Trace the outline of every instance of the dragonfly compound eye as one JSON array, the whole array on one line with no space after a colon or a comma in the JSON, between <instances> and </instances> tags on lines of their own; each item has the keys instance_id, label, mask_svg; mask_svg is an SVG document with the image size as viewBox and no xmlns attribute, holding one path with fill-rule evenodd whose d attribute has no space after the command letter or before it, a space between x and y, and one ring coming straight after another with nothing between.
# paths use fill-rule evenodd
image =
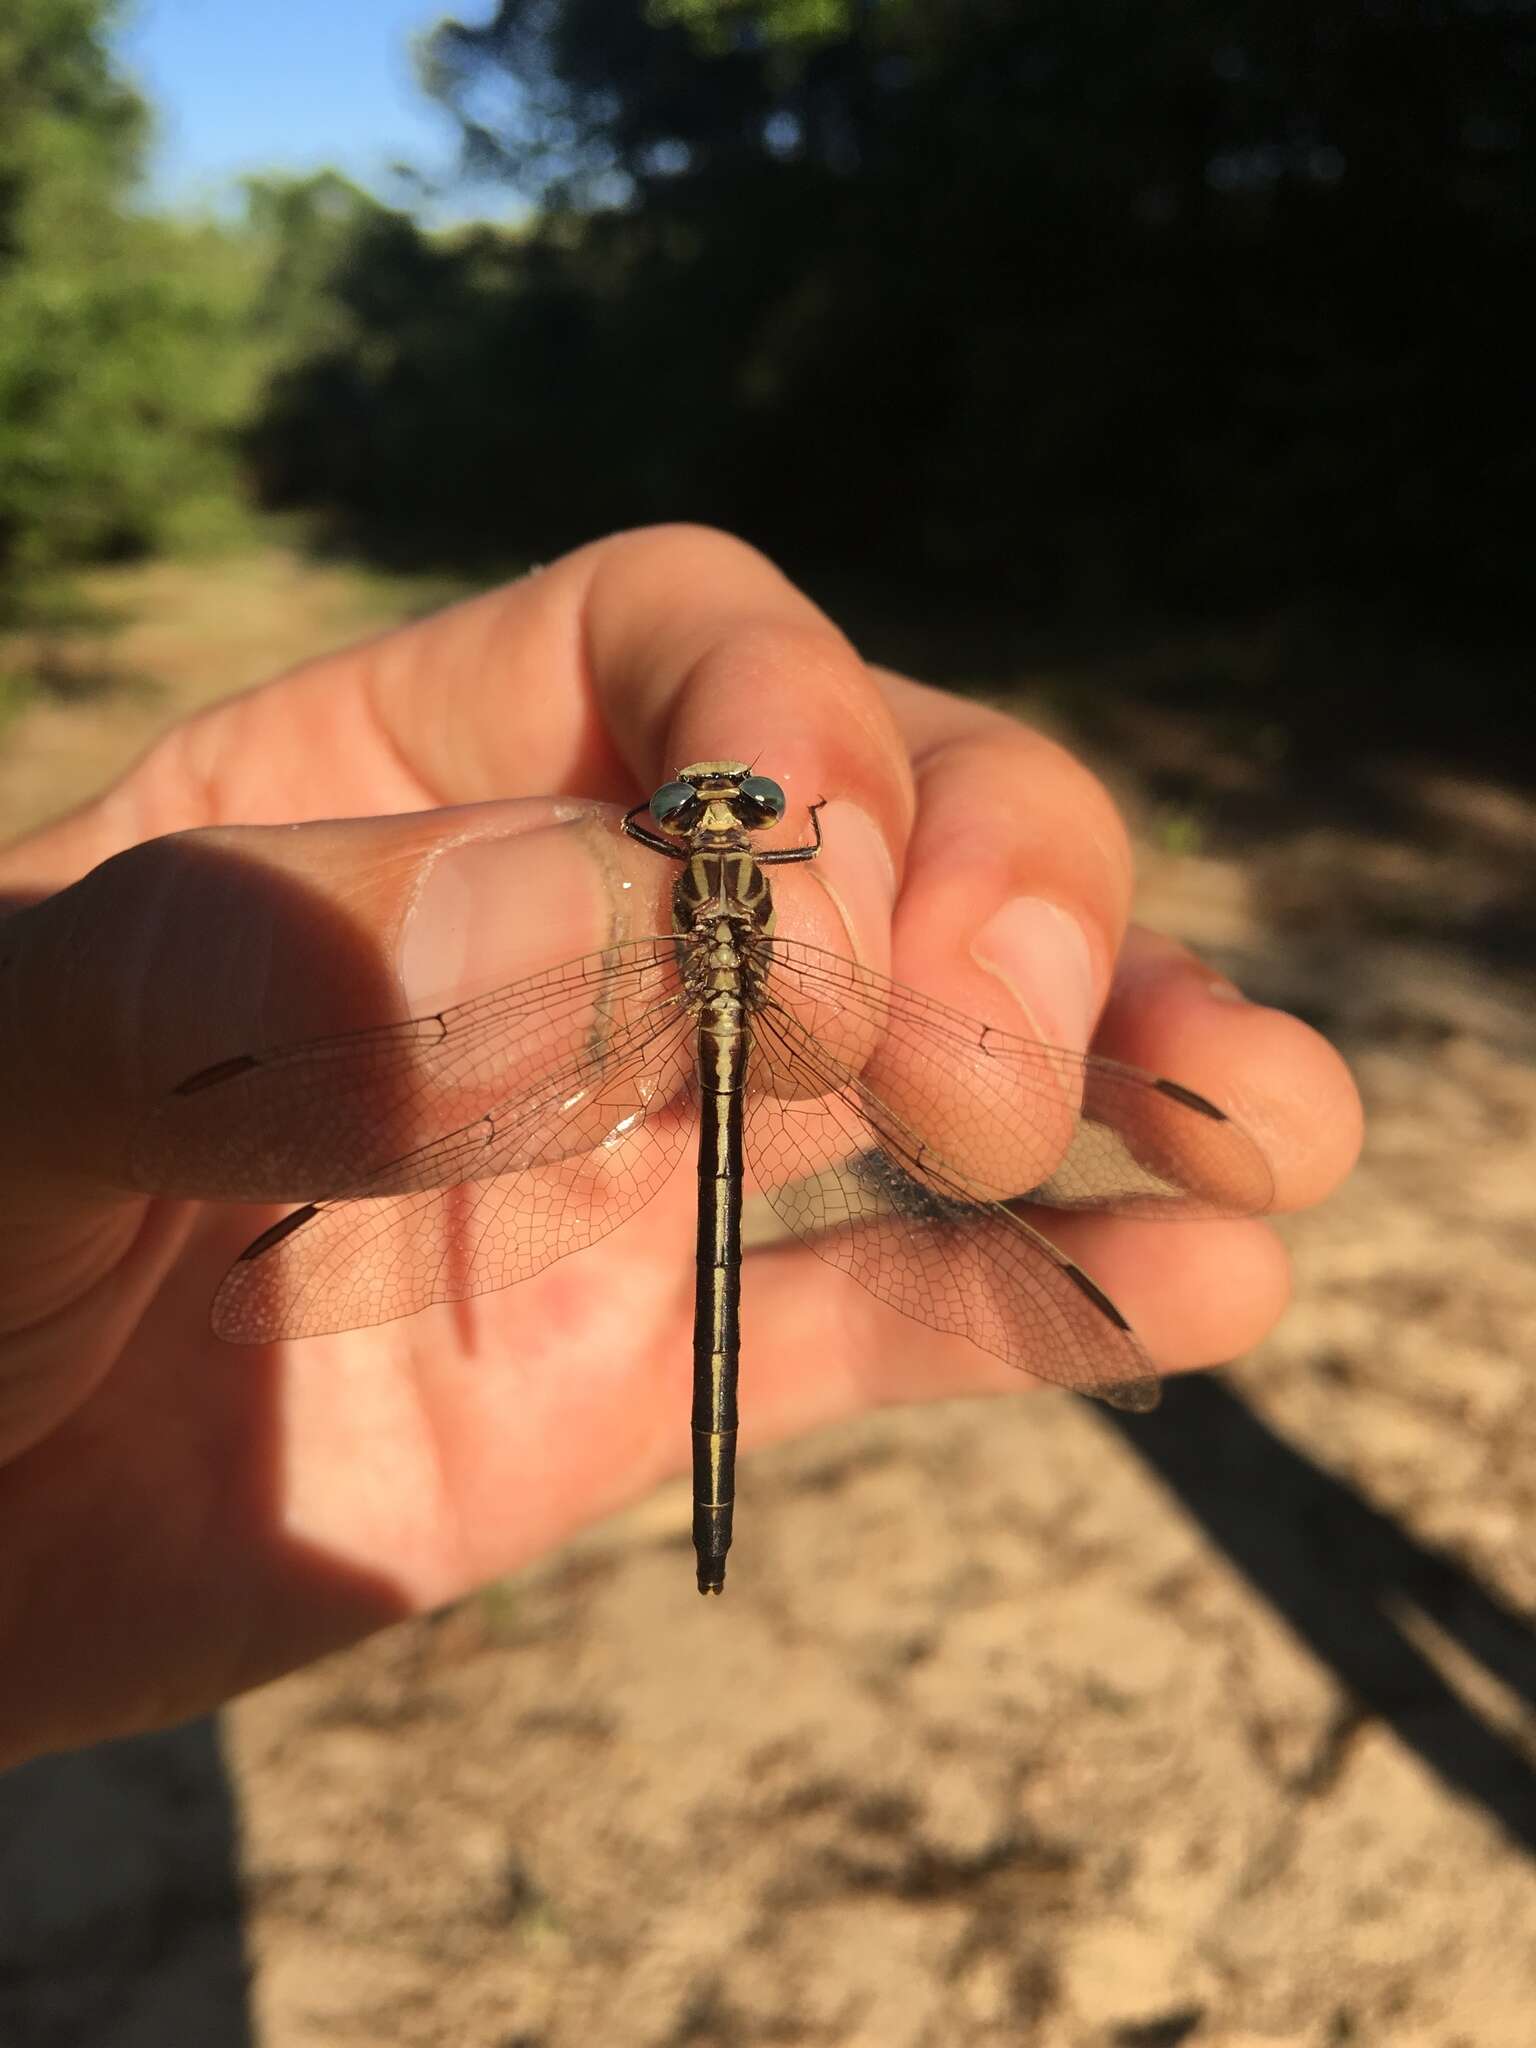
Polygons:
<instances>
[{"instance_id":1,"label":"dragonfly compound eye","mask_svg":"<svg viewBox=\"0 0 1536 2048\"><path fill-rule=\"evenodd\" d=\"M663 826L686 824L689 807L697 807L699 800L697 793L689 784L679 781L663 784L650 799L649 809L656 823Z\"/></svg>"},{"instance_id":2,"label":"dragonfly compound eye","mask_svg":"<svg viewBox=\"0 0 1536 2048\"><path fill-rule=\"evenodd\" d=\"M751 776L744 779L740 786L740 796L756 807L770 820L777 821L784 816L787 804L785 793L777 783L766 777Z\"/></svg>"}]
</instances>

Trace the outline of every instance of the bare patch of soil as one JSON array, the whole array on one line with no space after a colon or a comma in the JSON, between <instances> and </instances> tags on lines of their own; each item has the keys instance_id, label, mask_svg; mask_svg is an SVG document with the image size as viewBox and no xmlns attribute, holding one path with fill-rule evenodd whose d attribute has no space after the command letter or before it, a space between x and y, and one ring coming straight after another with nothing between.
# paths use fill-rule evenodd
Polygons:
<instances>
[{"instance_id":1,"label":"bare patch of soil","mask_svg":"<svg viewBox=\"0 0 1536 2048\"><path fill-rule=\"evenodd\" d=\"M340 565L318 566L289 550L273 546L258 553L202 562L160 561L91 573L79 580L86 619L82 626L0 636L0 670L26 689L24 700L0 728L0 833L14 837L91 797L125 768L161 731L188 713L312 657L448 601L441 579L384 579Z\"/></svg>"},{"instance_id":2,"label":"bare patch of soil","mask_svg":"<svg viewBox=\"0 0 1536 2048\"><path fill-rule=\"evenodd\" d=\"M515 1580L237 1703L225 1726L243 1816L245 1911L263 2048L778 2048L1205 2048L1527 2048L1536 2006L1536 1432L1530 1396L1536 1329L1530 887L1536 807L1524 792L1412 762L1366 762L1347 788L1141 709L1097 743L1146 839L1141 915L1201 946L1254 997L1295 1007L1338 1037L1355 1065L1372 1119L1365 1163L1326 1211L1285 1226L1297 1263L1297 1305L1269 1344L1225 1375L1177 1386L1158 1416L1117 1421L1061 1396L888 1414L747 1462L730 1595L706 1604L693 1592L682 1489L662 1495ZM82 708L9 728L0 797L18 825L95 784L119 735L81 742ZM189 667L210 692L272 661L257 617L297 593L318 640L349 631L333 587L290 561L250 589L247 623L225 645L211 600ZM1203 761L1169 813L1161 764Z\"/></svg>"}]
</instances>

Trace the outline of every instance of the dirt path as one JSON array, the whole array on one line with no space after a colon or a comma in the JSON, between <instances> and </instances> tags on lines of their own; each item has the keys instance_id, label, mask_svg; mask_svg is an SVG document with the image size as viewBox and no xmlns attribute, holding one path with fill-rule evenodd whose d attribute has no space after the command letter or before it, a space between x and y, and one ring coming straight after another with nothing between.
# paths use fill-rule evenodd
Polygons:
<instances>
[{"instance_id":1,"label":"dirt path","mask_svg":"<svg viewBox=\"0 0 1536 2048\"><path fill-rule=\"evenodd\" d=\"M203 563L162 562L98 572L81 580L87 604L100 615L94 626L54 634L0 639L0 670L30 667L40 654L53 679L0 728L0 837L10 838L88 798L124 769L163 728L193 710L311 657L446 601L442 582L382 579L345 567L315 566L290 551L273 547L259 553Z\"/></svg>"},{"instance_id":2,"label":"dirt path","mask_svg":"<svg viewBox=\"0 0 1536 2048\"><path fill-rule=\"evenodd\" d=\"M1253 996L1294 1006L1337 1035L1355 1063L1372 1121L1366 1162L1328 1211L1292 1226L1298 1302L1276 1337L1227 1376L1178 1387L1159 1416L1120 1424L1062 1397L889 1414L748 1462L730 1598L703 1604L691 1588L684 1493L674 1488L516 1580L239 1703L225 1719L240 1801L258 2036L264 2048L754 2048L789 2043L845 2048L1260 2048L1529 2048L1536 2009L1536 1470L1529 1390L1536 1340L1530 876L1536 809L1524 794L1401 763L1344 787L1292 763L1246 791L1205 735L1138 712L1101 740L1135 815L1151 824L1164 759L1207 758L1202 854L1147 850L1141 915L1204 946ZM290 562L250 582L250 613L222 643L223 604L158 627L193 681L158 698L154 715L275 659L260 616L287 593L325 641L348 631L345 591ZM91 787L126 736L80 709L27 713L0 739L0 797L15 824Z\"/></svg>"}]
</instances>

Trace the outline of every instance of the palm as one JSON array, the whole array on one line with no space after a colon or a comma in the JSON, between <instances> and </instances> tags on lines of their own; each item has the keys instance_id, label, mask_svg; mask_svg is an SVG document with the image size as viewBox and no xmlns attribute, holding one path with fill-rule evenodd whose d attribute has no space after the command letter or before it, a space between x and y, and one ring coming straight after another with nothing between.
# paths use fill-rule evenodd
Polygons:
<instances>
[{"instance_id":1,"label":"palm","mask_svg":"<svg viewBox=\"0 0 1536 2048\"><path fill-rule=\"evenodd\" d=\"M605 1244L520 1286L374 1330L254 1350L224 1345L207 1328L211 1286L242 1247L256 1212L203 1205L151 1308L77 1427L150 1503L206 1495L216 1529L221 1498L236 1505L259 1484L273 1485L284 1520L344 1556L370 1556L399 1568L404 1602L437 1601L550 1539L528 1525L529 1496L548 1493L553 1467L566 1455L586 1461L578 1493L618 1500L684 1462L691 1286L685 1218L675 1202L691 1177L680 1173L677 1188Z\"/></svg>"}]
</instances>

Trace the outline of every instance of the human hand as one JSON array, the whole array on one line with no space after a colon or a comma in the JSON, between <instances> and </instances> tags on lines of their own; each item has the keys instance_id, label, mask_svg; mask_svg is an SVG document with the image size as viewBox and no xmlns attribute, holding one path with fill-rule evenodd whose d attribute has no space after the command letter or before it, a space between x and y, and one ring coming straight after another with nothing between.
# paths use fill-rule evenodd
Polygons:
<instances>
[{"instance_id":1,"label":"human hand","mask_svg":"<svg viewBox=\"0 0 1536 2048\"><path fill-rule=\"evenodd\" d=\"M1338 1056L1296 1019L1243 1003L1179 947L1126 927L1131 865L1122 826L1102 788L1062 749L1005 718L865 666L821 614L754 552L717 533L671 527L601 541L515 585L296 671L181 725L101 800L5 854L4 999L0 1019L0 1762L176 1719L523 1562L685 1466L693 1284L686 1172L602 1246L508 1291L376 1329L238 1352L211 1337L207 1305L226 1266L276 1212L126 1194L132 1135L174 1082L239 1053L431 1010L624 937L668 929L666 865L614 832L615 815L691 759L754 758L789 791L792 820L825 793L823 859L775 874L780 930L854 956L996 1025L1167 1073L1238 1113L1272 1160L1279 1208L1314 1202L1346 1172L1359 1142L1359 1105ZM905 1321L796 1245L753 1255L744 1285L745 1448L884 1402L1019 1388L1019 1376L981 1352ZM1286 1260L1263 1222L1208 1222L1164 1232L1113 1219L1062 1215L1051 1235L1092 1270L1165 1370L1216 1362L1254 1344L1284 1306Z\"/></svg>"}]
</instances>

